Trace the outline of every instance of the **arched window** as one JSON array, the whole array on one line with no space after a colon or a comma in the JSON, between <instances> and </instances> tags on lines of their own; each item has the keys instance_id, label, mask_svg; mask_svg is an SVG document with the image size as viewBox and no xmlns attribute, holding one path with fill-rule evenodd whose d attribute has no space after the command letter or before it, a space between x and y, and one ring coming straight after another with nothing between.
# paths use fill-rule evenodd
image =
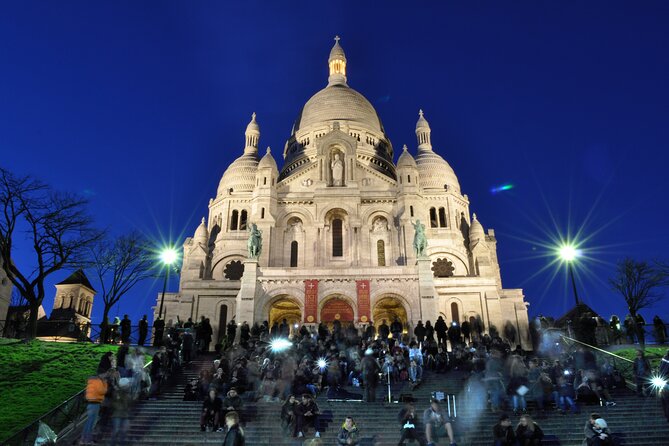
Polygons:
<instances>
[{"instance_id":1,"label":"arched window","mask_svg":"<svg viewBox=\"0 0 669 446\"><path fill-rule=\"evenodd\" d=\"M343 257L343 244L342 223L342 219L333 219L331 227L332 227L332 257Z\"/></svg>"},{"instance_id":2,"label":"arched window","mask_svg":"<svg viewBox=\"0 0 669 446\"><path fill-rule=\"evenodd\" d=\"M232 212L230 224L230 230L237 230L238 228L238 212L237 210L233 210Z\"/></svg>"},{"instance_id":3,"label":"arched window","mask_svg":"<svg viewBox=\"0 0 669 446\"><path fill-rule=\"evenodd\" d=\"M439 226L442 227L446 227L446 218L445 209L444 207L440 207L439 210Z\"/></svg>"},{"instance_id":4,"label":"arched window","mask_svg":"<svg viewBox=\"0 0 669 446\"><path fill-rule=\"evenodd\" d=\"M242 230L246 230L247 228L247 211L242 209L239 224L239 229Z\"/></svg>"},{"instance_id":5,"label":"arched window","mask_svg":"<svg viewBox=\"0 0 669 446\"><path fill-rule=\"evenodd\" d=\"M434 228L438 227L437 213L435 208L433 207L431 207L429 213L430 211L430 227Z\"/></svg>"},{"instance_id":6,"label":"arched window","mask_svg":"<svg viewBox=\"0 0 669 446\"><path fill-rule=\"evenodd\" d=\"M454 322L460 323L459 314L459 310L458 306L456 302L452 302L451 305L451 314Z\"/></svg>"},{"instance_id":7,"label":"arched window","mask_svg":"<svg viewBox=\"0 0 669 446\"><path fill-rule=\"evenodd\" d=\"M290 258L290 267L297 267L298 265L298 242L296 241L292 241L291 243Z\"/></svg>"},{"instance_id":8,"label":"arched window","mask_svg":"<svg viewBox=\"0 0 669 446\"><path fill-rule=\"evenodd\" d=\"M377 256L378 266L386 266L385 251L385 244L383 240L378 240L377 243Z\"/></svg>"}]
</instances>

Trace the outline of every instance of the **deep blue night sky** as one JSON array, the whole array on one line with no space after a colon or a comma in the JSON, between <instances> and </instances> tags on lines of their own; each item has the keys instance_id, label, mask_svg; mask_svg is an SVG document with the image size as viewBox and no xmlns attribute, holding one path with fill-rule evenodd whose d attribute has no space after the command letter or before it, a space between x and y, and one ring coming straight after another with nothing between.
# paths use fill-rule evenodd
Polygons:
<instances>
[{"instance_id":1,"label":"deep blue night sky","mask_svg":"<svg viewBox=\"0 0 669 446\"><path fill-rule=\"evenodd\" d=\"M622 301L605 282L613 274L615 262L626 255L639 259L668 258L667 210L669 147L669 2L662 1L368 2L276 2L125 2L109 1L29 2L2 2L0 9L0 164L19 174L31 174L61 189L89 195L97 223L116 234L137 228L157 241L170 238L179 244L196 229L227 165L243 152L243 132L253 110L261 126L261 144L281 153L296 115L310 96L327 84L327 56L337 33L348 57L348 84L365 95L377 109L397 155L405 142L415 154L414 127L420 107L431 124L434 149L452 165L483 226L496 229L504 287L524 287L532 316L541 313L559 316L574 303L564 270L551 266L546 245L553 238L582 230L584 258L576 272L581 298L604 316L625 314ZM162 282L145 282L131 291L113 315L129 312L133 318L149 311ZM49 280L45 308L50 311L55 283L67 275L64 271ZM22 242L13 259L25 268L31 266ZM668 317L669 299L661 307L643 312L648 320L655 312ZM492 195L491 187L512 183L515 188ZM99 318L103 305L94 305L94 318Z\"/></svg>"}]
</instances>

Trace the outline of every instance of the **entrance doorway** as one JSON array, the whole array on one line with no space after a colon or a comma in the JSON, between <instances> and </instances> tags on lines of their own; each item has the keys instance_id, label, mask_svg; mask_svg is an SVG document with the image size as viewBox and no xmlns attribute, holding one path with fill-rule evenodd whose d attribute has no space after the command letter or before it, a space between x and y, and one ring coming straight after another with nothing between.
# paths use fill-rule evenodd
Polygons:
<instances>
[{"instance_id":1,"label":"entrance doorway","mask_svg":"<svg viewBox=\"0 0 669 446\"><path fill-rule=\"evenodd\" d=\"M269 316L268 320L270 327L276 322L280 325L285 318L290 327L292 332L295 324L301 323L301 319L302 313L297 303L293 300L287 297L282 297L272 303L269 312Z\"/></svg>"},{"instance_id":2,"label":"entrance doorway","mask_svg":"<svg viewBox=\"0 0 669 446\"><path fill-rule=\"evenodd\" d=\"M381 324L383 319L385 319L388 326L394 321L395 317L399 318L405 330L408 330L408 318L406 310L404 306L400 300L394 297L389 296L381 299L377 302L373 309L372 319L375 326L377 327Z\"/></svg>"},{"instance_id":3,"label":"entrance doorway","mask_svg":"<svg viewBox=\"0 0 669 446\"><path fill-rule=\"evenodd\" d=\"M337 320L346 325L350 322L354 322L354 311L350 304L346 300L339 298L332 298L324 304L321 310L320 321L329 325Z\"/></svg>"}]
</instances>

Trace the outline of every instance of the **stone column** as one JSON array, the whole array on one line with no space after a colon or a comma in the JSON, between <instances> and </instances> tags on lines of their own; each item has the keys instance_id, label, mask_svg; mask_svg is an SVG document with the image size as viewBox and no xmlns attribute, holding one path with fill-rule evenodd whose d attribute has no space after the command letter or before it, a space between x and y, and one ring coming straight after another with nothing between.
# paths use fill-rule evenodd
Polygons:
<instances>
[{"instance_id":1,"label":"stone column","mask_svg":"<svg viewBox=\"0 0 669 446\"><path fill-rule=\"evenodd\" d=\"M419 289L420 311L420 320L435 320L438 315L436 300L437 298L434 286L433 274L431 270L431 260L427 257L419 257L416 263L418 270Z\"/></svg>"},{"instance_id":2,"label":"stone column","mask_svg":"<svg viewBox=\"0 0 669 446\"><path fill-rule=\"evenodd\" d=\"M258 271L258 262L254 259L246 259L244 262L244 273L241 280L241 287L236 299L236 308L235 321L240 322L245 320L250 321L255 321L254 316L254 311ZM239 335L239 330L237 330L237 334Z\"/></svg>"}]
</instances>

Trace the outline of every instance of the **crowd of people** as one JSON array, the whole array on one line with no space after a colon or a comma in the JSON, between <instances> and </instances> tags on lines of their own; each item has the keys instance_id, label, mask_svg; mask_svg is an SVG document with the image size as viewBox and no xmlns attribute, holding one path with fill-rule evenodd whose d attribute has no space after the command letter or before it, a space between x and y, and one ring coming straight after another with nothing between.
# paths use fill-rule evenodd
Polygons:
<instances>
[{"instance_id":1,"label":"crowd of people","mask_svg":"<svg viewBox=\"0 0 669 446\"><path fill-rule=\"evenodd\" d=\"M499 422L492 429L496 444L539 445L544 434L537 421L552 413L579 414L582 405L590 402L608 406L616 405L609 391L625 384L623 376L610 361L598 362L590 350L579 348L562 351L558 346L530 357L519 345L514 346L496 332L486 333L475 323L448 323L440 317L434 324L418 322L415 327L405 327L397 318L389 324L385 320L376 328L370 324L361 328L335 321L333 325L291 326L287 322L240 324L230 321L215 360L185 387L184 400L202 401L200 430L226 432L225 444L244 445L244 424L254 420L245 418L244 401L276 402L281 404L281 424L285 434L304 439L312 428L314 438L319 438L326 422L316 400L319 394L326 393L329 399L358 399L368 402L377 402L379 385L390 386L405 382L411 390L420 385L424 372L439 374L454 370L462 372L466 398L481 398L491 411L500 413ZM95 403L99 409L109 406L108 415L113 421L112 444L123 441L127 426L127 402L142 396L153 397L160 394L161 383L174 367L189 363L199 351L208 351L211 334L204 319L195 325L190 320L168 328L166 336L154 343L160 346L147 373L139 367L141 351L122 346L114 362L112 357L103 360L97 377L91 380L90 419L96 419ZM442 411L439 400L432 400L420 417L413 403L408 401L398 415L400 429L398 445L412 440L434 446L441 438L455 444L452 417ZM353 418L347 417L342 423L337 436L338 445L358 445L360 432ZM639 391L642 395L651 369L642 354L634 364ZM520 417L515 430L506 411ZM91 429L86 429L83 442L89 441ZM530 415L528 403L532 404L534 419ZM607 444L594 438L593 445Z\"/></svg>"}]
</instances>

